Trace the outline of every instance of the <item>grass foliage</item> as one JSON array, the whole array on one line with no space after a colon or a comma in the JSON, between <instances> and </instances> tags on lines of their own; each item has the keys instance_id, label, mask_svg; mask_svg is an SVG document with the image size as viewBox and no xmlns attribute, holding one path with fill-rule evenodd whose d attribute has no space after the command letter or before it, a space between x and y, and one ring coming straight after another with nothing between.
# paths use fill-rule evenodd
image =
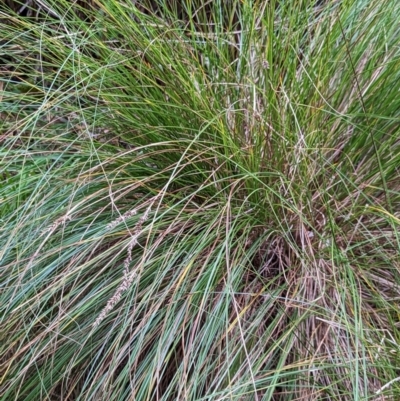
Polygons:
<instances>
[{"instance_id":1,"label":"grass foliage","mask_svg":"<svg viewBox=\"0 0 400 401\"><path fill-rule=\"evenodd\" d=\"M0 138L0 400L110 400L237 400L400 400L399 356L400 278L400 6L398 0L162 1L94 0L88 4L64 0L44 0L1 5Z\"/></svg>"}]
</instances>

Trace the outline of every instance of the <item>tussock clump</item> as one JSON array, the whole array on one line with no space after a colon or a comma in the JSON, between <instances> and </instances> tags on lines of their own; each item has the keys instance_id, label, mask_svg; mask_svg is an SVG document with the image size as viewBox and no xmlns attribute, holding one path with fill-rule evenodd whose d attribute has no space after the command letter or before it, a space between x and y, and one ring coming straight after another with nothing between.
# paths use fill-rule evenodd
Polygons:
<instances>
[{"instance_id":1,"label":"tussock clump","mask_svg":"<svg viewBox=\"0 0 400 401\"><path fill-rule=\"evenodd\" d=\"M3 59L7 65L0 71L0 179L0 400L134 400L175 401L226 400L299 401L400 399L398 364L399 343L400 193L399 69L398 1L253 1L241 0L205 2L98 0L89 3L45 0L21 3L17 14L1 5Z\"/></svg>"}]
</instances>

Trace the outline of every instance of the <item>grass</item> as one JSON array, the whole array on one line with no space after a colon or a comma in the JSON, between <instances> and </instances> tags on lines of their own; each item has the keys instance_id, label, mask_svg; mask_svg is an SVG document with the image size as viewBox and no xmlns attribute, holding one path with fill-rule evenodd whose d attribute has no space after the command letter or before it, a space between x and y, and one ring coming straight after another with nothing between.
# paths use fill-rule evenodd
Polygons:
<instances>
[{"instance_id":1,"label":"grass","mask_svg":"<svg viewBox=\"0 0 400 401\"><path fill-rule=\"evenodd\" d=\"M279 400L397 400L400 396L399 347L400 222L400 12L398 0L266 1L237 0L205 2L147 1L95 0L85 7L65 0L44 1L1 7L0 136L0 401L74 400Z\"/></svg>"}]
</instances>

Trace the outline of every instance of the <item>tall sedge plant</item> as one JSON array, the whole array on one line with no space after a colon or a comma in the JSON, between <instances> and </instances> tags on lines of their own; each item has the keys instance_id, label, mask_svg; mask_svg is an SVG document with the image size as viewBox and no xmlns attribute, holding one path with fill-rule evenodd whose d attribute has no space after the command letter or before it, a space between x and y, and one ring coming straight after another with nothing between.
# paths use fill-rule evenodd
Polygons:
<instances>
[{"instance_id":1,"label":"tall sedge plant","mask_svg":"<svg viewBox=\"0 0 400 401\"><path fill-rule=\"evenodd\" d=\"M0 400L372 400L397 399L400 394L398 364L400 180L399 117L399 17L397 1L222 1L204 2L97 0L86 3L44 0L1 6L2 43L0 156L1 164L0 207Z\"/></svg>"}]
</instances>

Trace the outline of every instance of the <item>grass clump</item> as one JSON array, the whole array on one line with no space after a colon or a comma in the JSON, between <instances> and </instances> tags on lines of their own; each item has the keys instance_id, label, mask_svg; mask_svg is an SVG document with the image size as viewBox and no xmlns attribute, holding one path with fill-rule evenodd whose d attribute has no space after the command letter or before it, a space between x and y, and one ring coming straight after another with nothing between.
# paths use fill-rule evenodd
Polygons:
<instances>
[{"instance_id":1,"label":"grass clump","mask_svg":"<svg viewBox=\"0 0 400 401\"><path fill-rule=\"evenodd\" d=\"M23 3L12 2L1 9L2 47L1 91L0 282L0 400L282 400L396 400L400 395L399 371L400 197L400 85L400 15L397 1L224 1L202 2L98 0L88 3L43 0Z\"/></svg>"}]
</instances>

